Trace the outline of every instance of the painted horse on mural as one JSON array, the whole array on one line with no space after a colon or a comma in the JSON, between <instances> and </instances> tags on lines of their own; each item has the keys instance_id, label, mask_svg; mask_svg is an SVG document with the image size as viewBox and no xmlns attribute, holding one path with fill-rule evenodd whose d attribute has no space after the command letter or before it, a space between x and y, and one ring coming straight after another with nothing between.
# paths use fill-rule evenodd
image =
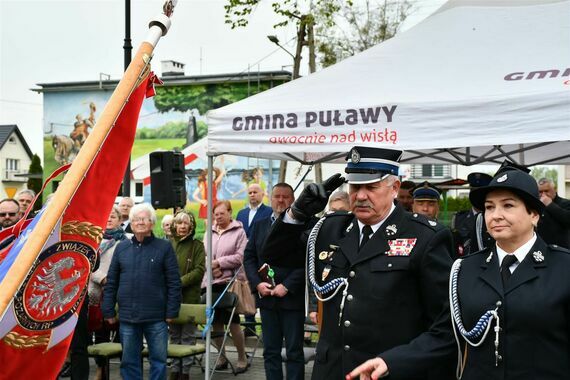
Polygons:
<instances>
[{"instance_id":1,"label":"painted horse on mural","mask_svg":"<svg viewBox=\"0 0 570 380\"><path fill-rule=\"evenodd\" d=\"M74 141L69 136L63 135L54 135L52 138L52 146L54 150L54 158L57 163L61 165L64 165L72 162L75 157L76 157L79 150Z\"/></svg>"}]
</instances>

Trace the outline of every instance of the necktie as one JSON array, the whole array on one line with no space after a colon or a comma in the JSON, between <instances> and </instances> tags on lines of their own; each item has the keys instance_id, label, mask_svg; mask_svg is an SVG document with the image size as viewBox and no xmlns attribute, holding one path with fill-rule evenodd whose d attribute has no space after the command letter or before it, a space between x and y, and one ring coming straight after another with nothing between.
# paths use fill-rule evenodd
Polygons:
<instances>
[{"instance_id":1,"label":"necktie","mask_svg":"<svg viewBox=\"0 0 570 380\"><path fill-rule=\"evenodd\" d=\"M362 229L362 234L363 234L361 242L359 247L359 251L364 246L369 239L373 232L371 226L367 225L364 225Z\"/></svg>"},{"instance_id":2,"label":"necktie","mask_svg":"<svg viewBox=\"0 0 570 380\"><path fill-rule=\"evenodd\" d=\"M506 255L503 259L502 263L501 264L501 275L504 288L505 287L507 283L507 282L511 276L511 272L509 268L512 264L513 264L518 261L517 260L516 256L511 254L512 255Z\"/></svg>"}]
</instances>

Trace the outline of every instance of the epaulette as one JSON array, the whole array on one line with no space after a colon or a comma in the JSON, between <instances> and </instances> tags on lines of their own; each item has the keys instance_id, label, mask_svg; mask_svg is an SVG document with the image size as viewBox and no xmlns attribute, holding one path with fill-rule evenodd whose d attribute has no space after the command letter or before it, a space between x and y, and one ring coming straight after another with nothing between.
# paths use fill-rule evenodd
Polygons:
<instances>
[{"instance_id":1,"label":"epaulette","mask_svg":"<svg viewBox=\"0 0 570 380\"><path fill-rule=\"evenodd\" d=\"M570 250L564 247L558 246L560 245L553 244L549 244L548 247L552 250L563 252L569 254L570 254Z\"/></svg>"},{"instance_id":2,"label":"epaulette","mask_svg":"<svg viewBox=\"0 0 570 380\"><path fill-rule=\"evenodd\" d=\"M416 213L412 213L410 219L412 220L423 225L425 225L431 228L432 230L437 231L444 229L446 227L439 223L435 221L429 219L425 216L421 214Z\"/></svg>"},{"instance_id":3,"label":"epaulette","mask_svg":"<svg viewBox=\"0 0 570 380\"><path fill-rule=\"evenodd\" d=\"M465 259L481 255L482 254L488 254L492 250L488 247L485 248L476 252L471 253L467 255L461 257L461 259Z\"/></svg>"}]
</instances>

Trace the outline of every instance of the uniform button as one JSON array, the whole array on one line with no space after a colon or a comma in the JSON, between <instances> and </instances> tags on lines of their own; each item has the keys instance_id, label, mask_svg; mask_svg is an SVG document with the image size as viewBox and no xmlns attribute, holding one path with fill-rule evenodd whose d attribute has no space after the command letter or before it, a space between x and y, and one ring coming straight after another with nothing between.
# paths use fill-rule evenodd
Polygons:
<instances>
[{"instance_id":1,"label":"uniform button","mask_svg":"<svg viewBox=\"0 0 570 380\"><path fill-rule=\"evenodd\" d=\"M344 320L344 325L345 327L349 327L351 324L352 323L348 320L346 320L345 322Z\"/></svg>"},{"instance_id":2,"label":"uniform button","mask_svg":"<svg viewBox=\"0 0 570 380\"><path fill-rule=\"evenodd\" d=\"M344 347L344 351L349 351L350 350L350 346L349 345L345 345Z\"/></svg>"},{"instance_id":3,"label":"uniform button","mask_svg":"<svg viewBox=\"0 0 570 380\"><path fill-rule=\"evenodd\" d=\"M353 300L353 296L349 294L347 297L348 302L349 301L352 301Z\"/></svg>"},{"instance_id":4,"label":"uniform button","mask_svg":"<svg viewBox=\"0 0 570 380\"><path fill-rule=\"evenodd\" d=\"M354 278L355 276L355 272L354 271L350 271L349 273L349 277Z\"/></svg>"},{"instance_id":5,"label":"uniform button","mask_svg":"<svg viewBox=\"0 0 570 380\"><path fill-rule=\"evenodd\" d=\"M390 268L394 265L392 263L388 263L387 267L388 266Z\"/></svg>"}]
</instances>

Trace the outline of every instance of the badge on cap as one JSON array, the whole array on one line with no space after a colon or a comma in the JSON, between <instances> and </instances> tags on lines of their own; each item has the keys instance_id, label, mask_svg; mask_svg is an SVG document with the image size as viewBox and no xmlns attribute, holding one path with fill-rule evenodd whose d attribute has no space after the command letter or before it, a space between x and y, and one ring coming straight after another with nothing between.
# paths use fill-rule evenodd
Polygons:
<instances>
[{"instance_id":1,"label":"badge on cap","mask_svg":"<svg viewBox=\"0 0 570 380\"><path fill-rule=\"evenodd\" d=\"M539 263L544 261L544 257L541 251L536 251L532 254L535 262Z\"/></svg>"},{"instance_id":2,"label":"badge on cap","mask_svg":"<svg viewBox=\"0 0 570 380\"><path fill-rule=\"evenodd\" d=\"M397 226L394 224L387 226L385 231L387 236L392 236L396 234L397 232Z\"/></svg>"},{"instance_id":3,"label":"badge on cap","mask_svg":"<svg viewBox=\"0 0 570 380\"><path fill-rule=\"evenodd\" d=\"M499 183L505 182L508 178L507 174L504 174L504 175L498 178L497 181Z\"/></svg>"},{"instance_id":4,"label":"badge on cap","mask_svg":"<svg viewBox=\"0 0 570 380\"><path fill-rule=\"evenodd\" d=\"M354 148L351 152L351 162L355 164L359 163L361 159L359 152L355 149Z\"/></svg>"}]
</instances>

